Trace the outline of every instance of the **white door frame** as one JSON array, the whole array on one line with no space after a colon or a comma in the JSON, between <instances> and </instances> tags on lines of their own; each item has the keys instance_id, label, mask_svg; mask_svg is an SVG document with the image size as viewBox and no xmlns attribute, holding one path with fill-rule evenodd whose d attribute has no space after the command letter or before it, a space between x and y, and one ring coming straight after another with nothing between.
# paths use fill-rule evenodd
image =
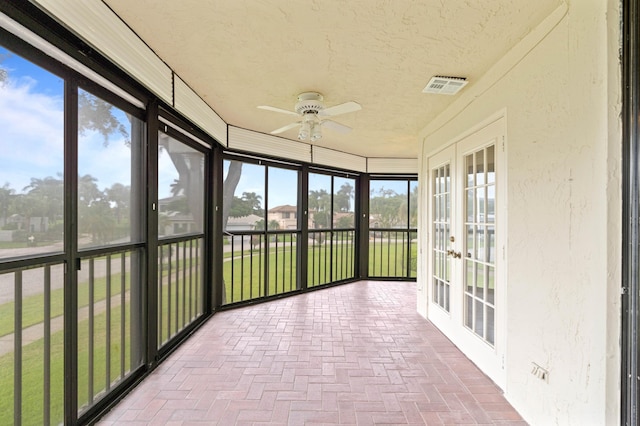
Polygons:
<instances>
[{"instance_id":1,"label":"white door frame","mask_svg":"<svg viewBox=\"0 0 640 426\"><path fill-rule=\"evenodd\" d=\"M426 162L426 196L428 236L426 244L427 252L426 278L422 281L426 292L428 318L486 374L505 391L506 381L505 361L506 351L507 309L507 268L505 255L507 238L506 161L506 115L502 113L487 120L455 139L443 149L429 157ZM450 309L448 313L434 302L432 285L433 275L433 223L434 219L433 200L433 170L446 162L451 160L453 186L451 232L455 239L450 248L457 253L462 252L464 243L464 183L465 179L463 163L466 154L491 144L495 145L496 194L495 229L495 281L495 341L493 347L464 325L463 261L458 258L451 261L451 278Z\"/></svg>"}]
</instances>

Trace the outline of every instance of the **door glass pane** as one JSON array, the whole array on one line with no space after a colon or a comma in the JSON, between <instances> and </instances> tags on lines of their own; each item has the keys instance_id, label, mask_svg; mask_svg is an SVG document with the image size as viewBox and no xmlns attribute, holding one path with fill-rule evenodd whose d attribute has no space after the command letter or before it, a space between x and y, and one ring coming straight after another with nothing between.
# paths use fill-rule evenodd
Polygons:
<instances>
[{"instance_id":1,"label":"door glass pane","mask_svg":"<svg viewBox=\"0 0 640 426\"><path fill-rule=\"evenodd\" d=\"M495 267L491 266L487 266L488 273L488 277L487 302L493 305L495 302Z\"/></svg>"},{"instance_id":2,"label":"door glass pane","mask_svg":"<svg viewBox=\"0 0 640 426\"><path fill-rule=\"evenodd\" d=\"M495 185L491 185L486 188L487 190L487 195L486 210L487 208L486 221L488 223L495 223Z\"/></svg>"},{"instance_id":3,"label":"door glass pane","mask_svg":"<svg viewBox=\"0 0 640 426\"><path fill-rule=\"evenodd\" d=\"M495 323L494 308L487 306L486 309L486 318L487 326L486 339L492 346L495 342Z\"/></svg>"},{"instance_id":4,"label":"door glass pane","mask_svg":"<svg viewBox=\"0 0 640 426\"><path fill-rule=\"evenodd\" d=\"M466 186L467 188L475 186L474 160L474 158L473 154L472 154L465 156L465 168L467 177L466 182L467 182Z\"/></svg>"},{"instance_id":5,"label":"door glass pane","mask_svg":"<svg viewBox=\"0 0 640 426\"><path fill-rule=\"evenodd\" d=\"M487 174L487 184L491 184L495 183L495 147L492 145L486 149Z\"/></svg>"},{"instance_id":6,"label":"door glass pane","mask_svg":"<svg viewBox=\"0 0 640 426\"><path fill-rule=\"evenodd\" d=\"M78 97L78 247L84 248L140 241L142 236L142 193L143 183L141 174L134 172L139 170L142 163L142 123L136 118L98 97L83 90L79 90Z\"/></svg>"},{"instance_id":7,"label":"door glass pane","mask_svg":"<svg viewBox=\"0 0 640 426\"><path fill-rule=\"evenodd\" d=\"M202 233L204 228L204 154L160 131L158 138L159 148L158 159L158 233L159 237Z\"/></svg>"},{"instance_id":8,"label":"door glass pane","mask_svg":"<svg viewBox=\"0 0 640 426\"><path fill-rule=\"evenodd\" d=\"M466 294L465 299L465 326L469 328L472 328L473 324L473 300L472 296Z\"/></svg>"},{"instance_id":9,"label":"door glass pane","mask_svg":"<svg viewBox=\"0 0 640 426\"><path fill-rule=\"evenodd\" d=\"M474 222L474 217L475 195L475 190L473 189L467 189L466 192L467 196L466 197L466 218L467 222Z\"/></svg>"},{"instance_id":10,"label":"door glass pane","mask_svg":"<svg viewBox=\"0 0 640 426\"><path fill-rule=\"evenodd\" d=\"M475 153L476 173L476 186L480 186L485 184L485 178L484 155L484 151L480 151Z\"/></svg>"},{"instance_id":11,"label":"door glass pane","mask_svg":"<svg viewBox=\"0 0 640 426\"><path fill-rule=\"evenodd\" d=\"M475 333L482 337L485 337L484 328L484 304L479 300L475 300L474 325L474 329Z\"/></svg>"},{"instance_id":12,"label":"door glass pane","mask_svg":"<svg viewBox=\"0 0 640 426\"><path fill-rule=\"evenodd\" d=\"M484 261L485 239L484 231L484 227L480 226L476 226L476 244L475 259L480 261Z\"/></svg>"},{"instance_id":13,"label":"door glass pane","mask_svg":"<svg viewBox=\"0 0 640 426\"><path fill-rule=\"evenodd\" d=\"M489 263L494 264L495 262L496 243L495 242L495 227L493 226L486 227L487 235L487 241L486 248L487 256L486 258Z\"/></svg>"},{"instance_id":14,"label":"door glass pane","mask_svg":"<svg viewBox=\"0 0 640 426\"><path fill-rule=\"evenodd\" d=\"M465 163L468 169L475 168L475 188L467 190L464 209L467 213L465 226L467 234L464 251L466 255L465 279L466 303L464 324L470 329L484 339L488 344L493 344L493 327L495 279L495 260L496 256L495 225L489 225L495 223L495 180L494 147L487 147L465 157ZM489 305L492 309L490 322L488 321Z\"/></svg>"},{"instance_id":15,"label":"door glass pane","mask_svg":"<svg viewBox=\"0 0 640 426\"><path fill-rule=\"evenodd\" d=\"M472 225L467 225L466 228L466 247L465 254L467 258L470 258L474 256L475 240L475 235L474 228L476 228Z\"/></svg>"},{"instance_id":16,"label":"door glass pane","mask_svg":"<svg viewBox=\"0 0 640 426\"><path fill-rule=\"evenodd\" d=\"M0 259L18 256L62 251L64 198L63 176L64 170L64 81L56 76L5 49L0 47L0 140L0 226Z\"/></svg>"},{"instance_id":17,"label":"door glass pane","mask_svg":"<svg viewBox=\"0 0 640 426\"><path fill-rule=\"evenodd\" d=\"M485 194L486 188L484 187L480 187L476 189L477 204L476 202L476 215L475 221L478 223L482 223L486 221L485 208L485 202L486 198Z\"/></svg>"},{"instance_id":18,"label":"door glass pane","mask_svg":"<svg viewBox=\"0 0 640 426\"><path fill-rule=\"evenodd\" d=\"M433 181L432 191L433 219L432 227L433 231L432 253L433 253L433 284L432 292L433 302L445 310L449 312L449 306L451 263L451 257L447 252L450 246L450 205L449 207L450 199L450 169L448 164L432 171Z\"/></svg>"}]
</instances>

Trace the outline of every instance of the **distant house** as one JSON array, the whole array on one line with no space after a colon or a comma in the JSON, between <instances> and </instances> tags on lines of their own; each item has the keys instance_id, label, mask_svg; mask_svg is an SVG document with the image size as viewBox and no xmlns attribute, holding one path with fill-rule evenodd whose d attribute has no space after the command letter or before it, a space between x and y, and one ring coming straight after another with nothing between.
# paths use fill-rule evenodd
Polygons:
<instances>
[{"instance_id":1,"label":"distant house","mask_svg":"<svg viewBox=\"0 0 640 426\"><path fill-rule=\"evenodd\" d=\"M236 231L250 231L256 229L256 225L259 221L263 220L263 218L254 214L240 217L229 217L226 226L226 230L231 232Z\"/></svg>"},{"instance_id":2,"label":"distant house","mask_svg":"<svg viewBox=\"0 0 640 426\"><path fill-rule=\"evenodd\" d=\"M298 227L297 207L289 205L281 205L268 210L268 222L275 221L279 222L279 229L297 229Z\"/></svg>"},{"instance_id":3,"label":"distant house","mask_svg":"<svg viewBox=\"0 0 640 426\"><path fill-rule=\"evenodd\" d=\"M0 226L9 226L16 230L24 230L30 232L47 232L49 228L49 221L48 217L35 217L37 216L28 217L18 214L14 214L0 222Z\"/></svg>"},{"instance_id":4,"label":"distant house","mask_svg":"<svg viewBox=\"0 0 640 426\"><path fill-rule=\"evenodd\" d=\"M186 210L186 197L181 195L179 196L169 197L158 200L158 205L159 213L161 216L161 226L165 229L161 234L166 236L173 235L196 232L197 231L195 222L191 213L185 213L179 210Z\"/></svg>"}]
</instances>

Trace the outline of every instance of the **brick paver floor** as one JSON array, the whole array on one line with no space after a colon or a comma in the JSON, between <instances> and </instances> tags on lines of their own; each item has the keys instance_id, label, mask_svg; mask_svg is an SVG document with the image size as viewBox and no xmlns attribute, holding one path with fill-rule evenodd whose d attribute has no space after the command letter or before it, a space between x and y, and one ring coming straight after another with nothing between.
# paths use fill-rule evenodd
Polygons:
<instances>
[{"instance_id":1,"label":"brick paver floor","mask_svg":"<svg viewBox=\"0 0 640 426\"><path fill-rule=\"evenodd\" d=\"M430 323L416 313L416 283L361 281L256 305L217 313L121 402L101 420L101 425L361 425L526 424L504 398L499 388L488 378Z\"/></svg>"}]
</instances>

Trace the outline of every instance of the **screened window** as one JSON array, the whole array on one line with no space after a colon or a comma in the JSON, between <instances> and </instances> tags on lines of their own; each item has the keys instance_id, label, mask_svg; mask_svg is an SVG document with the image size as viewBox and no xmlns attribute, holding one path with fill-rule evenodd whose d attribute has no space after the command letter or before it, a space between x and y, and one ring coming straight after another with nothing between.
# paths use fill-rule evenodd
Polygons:
<instances>
[{"instance_id":1,"label":"screened window","mask_svg":"<svg viewBox=\"0 0 640 426\"><path fill-rule=\"evenodd\" d=\"M355 277L355 195L356 182L355 178L319 173L309 173L308 203L309 211L309 234L307 284L310 287Z\"/></svg>"},{"instance_id":2,"label":"screened window","mask_svg":"<svg viewBox=\"0 0 640 426\"><path fill-rule=\"evenodd\" d=\"M225 256L223 267L224 283L223 304L238 302L289 292L298 289L297 270L297 244L300 231L300 224L298 220L298 190L299 170L280 167L276 165L261 162L257 164L233 159L224 160L223 209L223 224L225 231L223 241Z\"/></svg>"},{"instance_id":3,"label":"screened window","mask_svg":"<svg viewBox=\"0 0 640 426\"><path fill-rule=\"evenodd\" d=\"M417 210L418 186L415 178L400 178L388 179L380 178L370 180L369 207L369 276L379 277L414 278L417 274Z\"/></svg>"},{"instance_id":4,"label":"screened window","mask_svg":"<svg viewBox=\"0 0 640 426\"><path fill-rule=\"evenodd\" d=\"M2 152L0 156L0 259L17 256L62 251L64 220L64 85L63 80L0 46L0 148Z\"/></svg>"},{"instance_id":5,"label":"screened window","mask_svg":"<svg viewBox=\"0 0 640 426\"><path fill-rule=\"evenodd\" d=\"M163 237L169 237L203 232L204 226L204 167L205 157L203 153L160 131L158 142L159 146L158 159L158 236Z\"/></svg>"},{"instance_id":6,"label":"screened window","mask_svg":"<svg viewBox=\"0 0 640 426\"><path fill-rule=\"evenodd\" d=\"M84 248L141 241L142 223L139 203L141 198L142 185L136 171L140 169L142 154L142 124L139 120L104 100L84 90L79 90L78 101L78 246Z\"/></svg>"}]
</instances>

